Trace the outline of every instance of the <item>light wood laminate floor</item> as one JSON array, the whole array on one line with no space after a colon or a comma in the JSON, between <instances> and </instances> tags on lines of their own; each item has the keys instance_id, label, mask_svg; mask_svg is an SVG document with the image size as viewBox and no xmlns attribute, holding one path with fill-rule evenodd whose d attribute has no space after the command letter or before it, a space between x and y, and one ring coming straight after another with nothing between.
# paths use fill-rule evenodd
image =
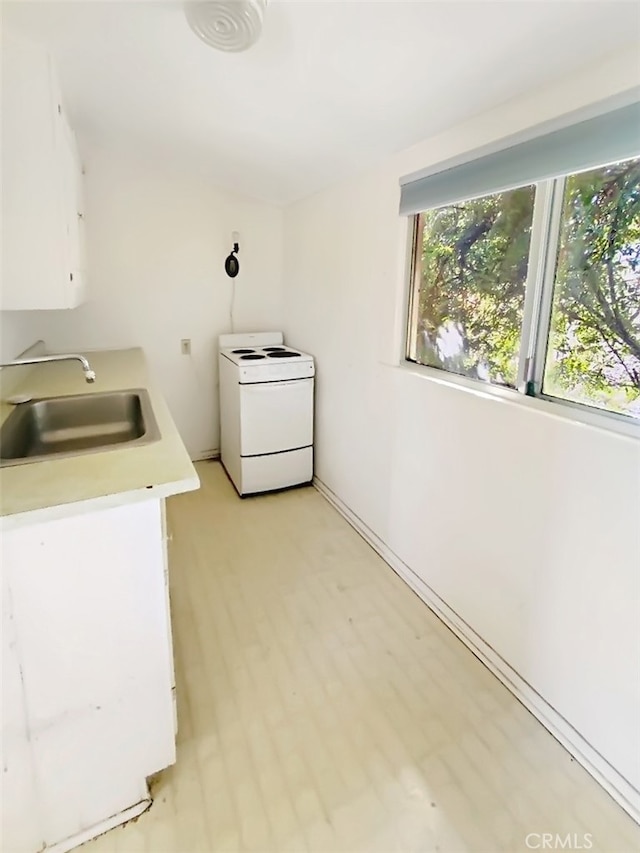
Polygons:
<instances>
[{"instance_id":1,"label":"light wood laminate floor","mask_svg":"<svg viewBox=\"0 0 640 853\"><path fill-rule=\"evenodd\" d=\"M411 851L423 853L515 853L542 848L541 833L571 834L571 849L590 849L604 853L629 853L640 849L640 829L527 711L454 636L312 487L240 501L218 463L199 463L202 490L169 500L171 591L179 702L178 763L157 778L152 809L131 824L114 830L82 848L88 853L229 853L233 851L337 853Z\"/></svg>"}]
</instances>

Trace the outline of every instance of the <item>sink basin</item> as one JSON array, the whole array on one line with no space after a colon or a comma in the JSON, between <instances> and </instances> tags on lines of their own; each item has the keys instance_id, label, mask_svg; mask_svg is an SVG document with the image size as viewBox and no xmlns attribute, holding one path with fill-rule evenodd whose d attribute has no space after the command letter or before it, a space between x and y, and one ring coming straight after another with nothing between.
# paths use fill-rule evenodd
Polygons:
<instances>
[{"instance_id":1,"label":"sink basin","mask_svg":"<svg viewBox=\"0 0 640 853\"><path fill-rule=\"evenodd\" d=\"M138 446L158 440L160 436L148 393L144 388L113 392L97 393L40 399L18 404L0 429L0 467L28 463L56 457L71 456L104 450L119 446Z\"/></svg>"}]
</instances>

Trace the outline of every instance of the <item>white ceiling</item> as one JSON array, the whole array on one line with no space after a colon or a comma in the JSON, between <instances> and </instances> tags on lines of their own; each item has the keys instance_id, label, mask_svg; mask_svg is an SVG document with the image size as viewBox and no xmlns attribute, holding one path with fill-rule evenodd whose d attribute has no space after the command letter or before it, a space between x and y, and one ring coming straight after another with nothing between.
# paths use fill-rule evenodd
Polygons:
<instances>
[{"instance_id":1,"label":"white ceiling","mask_svg":"<svg viewBox=\"0 0 640 853\"><path fill-rule=\"evenodd\" d=\"M94 140L142 152L145 156L194 170L221 187L278 203L302 197L461 120L550 81L638 40L640 7L636 2L579 2L503 0L499 2L340 0L270 0L261 41L243 54L223 54L204 45L189 31L180 2L2 2L4 23L47 43L57 59L63 90L82 144Z\"/></svg>"}]
</instances>

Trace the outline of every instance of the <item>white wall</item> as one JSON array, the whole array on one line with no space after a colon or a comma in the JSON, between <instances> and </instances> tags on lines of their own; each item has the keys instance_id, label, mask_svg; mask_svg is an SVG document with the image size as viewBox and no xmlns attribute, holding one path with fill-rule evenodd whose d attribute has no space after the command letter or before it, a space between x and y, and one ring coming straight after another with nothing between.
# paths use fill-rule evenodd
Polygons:
<instances>
[{"instance_id":1,"label":"white wall","mask_svg":"<svg viewBox=\"0 0 640 853\"><path fill-rule=\"evenodd\" d=\"M637 57L627 53L518 103L508 104L387 160L380 168L294 205L285 214L285 331L290 342L317 356L317 477L401 560L475 632L554 708L604 757L605 772L628 794L623 781L605 767L607 761L632 784L640 788L640 687L638 675L640 560L640 444L636 441L547 414L533 401L507 402L456 387L400 365L404 302L407 224L397 216L400 176L625 89L640 78Z\"/></svg>"},{"instance_id":2,"label":"white wall","mask_svg":"<svg viewBox=\"0 0 640 853\"><path fill-rule=\"evenodd\" d=\"M11 360L28 348L38 339L42 325L42 317L39 312L14 312L2 311L0 315L0 357L2 361Z\"/></svg>"},{"instance_id":3,"label":"white wall","mask_svg":"<svg viewBox=\"0 0 640 853\"><path fill-rule=\"evenodd\" d=\"M142 346L188 450L195 459L218 450L217 335L230 331L231 280L224 273L224 260L232 248L231 231L240 231L240 275L236 278L235 331L271 330L280 328L282 312L282 211L278 208L221 192L193 178L171 173L112 152L94 149L83 152L86 171L86 212L88 267L88 302L73 311L35 312L30 325L53 351ZM24 314L13 317L9 311L3 319L15 341L20 339ZM192 356L181 355L180 340L191 338Z\"/></svg>"}]
</instances>

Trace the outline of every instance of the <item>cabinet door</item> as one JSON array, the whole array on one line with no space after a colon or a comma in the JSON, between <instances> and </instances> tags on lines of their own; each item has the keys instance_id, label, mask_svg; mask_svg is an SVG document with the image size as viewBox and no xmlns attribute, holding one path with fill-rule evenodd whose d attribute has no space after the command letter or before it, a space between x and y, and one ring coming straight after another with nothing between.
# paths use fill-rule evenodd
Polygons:
<instances>
[{"instance_id":1,"label":"cabinet door","mask_svg":"<svg viewBox=\"0 0 640 853\"><path fill-rule=\"evenodd\" d=\"M8 531L3 542L3 567L9 570L28 728L39 795L44 840L50 845L88 829L146 798L146 778L175 761L175 754L160 509L159 501L146 501Z\"/></svg>"},{"instance_id":2,"label":"cabinet door","mask_svg":"<svg viewBox=\"0 0 640 853\"><path fill-rule=\"evenodd\" d=\"M46 50L38 45L24 40L14 32L2 31L2 120L1 124L2 190L2 293L1 310L29 310L70 308L78 305L83 295L79 245L77 214L77 184L81 176L71 134L68 130L54 66ZM63 142L68 134L72 140ZM71 209L75 220L72 227Z\"/></svg>"},{"instance_id":3,"label":"cabinet door","mask_svg":"<svg viewBox=\"0 0 640 853\"><path fill-rule=\"evenodd\" d=\"M2 586L2 630L0 634L2 645L2 711L1 715L2 807L2 838L4 849L13 853L31 853L44 847L44 834L40 817L40 802L35 779L31 740L28 728L17 639L9 584L8 569L5 563L0 579Z\"/></svg>"},{"instance_id":4,"label":"cabinet door","mask_svg":"<svg viewBox=\"0 0 640 853\"><path fill-rule=\"evenodd\" d=\"M241 456L253 456L273 453L310 446L313 441L313 394L314 380L310 378L297 380L244 385L240 385L241 409L240 421L241 431Z\"/></svg>"},{"instance_id":5,"label":"cabinet door","mask_svg":"<svg viewBox=\"0 0 640 853\"><path fill-rule=\"evenodd\" d=\"M75 137L66 119L63 109L59 112L57 125L58 133L57 145L59 166L61 213L63 219L66 241L66 268L65 273L68 277L67 292L67 307L75 307L83 301L85 287L84 250L84 218L82 194L82 172Z\"/></svg>"},{"instance_id":6,"label":"cabinet door","mask_svg":"<svg viewBox=\"0 0 640 853\"><path fill-rule=\"evenodd\" d=\"M58 176L55 159L55 107L58 97L48 55L41 48L3 32L2 55L2 297L1 309L6 310L36 309L42 307L61 307L61 285L64 262L64 235L59 229L60 217Z\"/></svg>"}]
</instances>

